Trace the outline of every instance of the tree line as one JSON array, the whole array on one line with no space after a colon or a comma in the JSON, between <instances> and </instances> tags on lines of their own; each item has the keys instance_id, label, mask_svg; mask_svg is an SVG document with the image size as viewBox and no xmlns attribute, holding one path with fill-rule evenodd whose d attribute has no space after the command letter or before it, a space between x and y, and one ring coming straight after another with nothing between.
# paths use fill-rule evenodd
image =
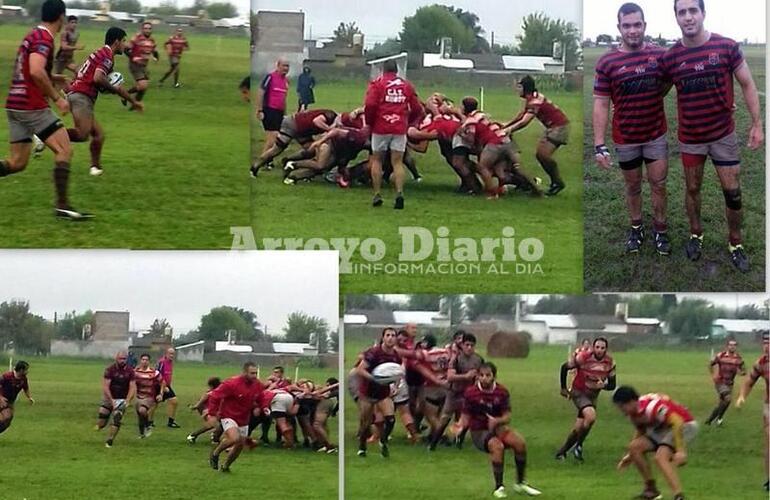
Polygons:
<instances>
[{"instance_id":1,"label":"tree line","mask_svg":"<svg viewBox=\"0 0 770 500\"><path fill-rule=\"evenodd\" d=\"M109 10L117 12L125 12L133 14L152 14L160 16L181 15L201 16L215 20L234 17L238 16L237 6L229 2L210 2L206 0L196 0L192 6L184 8L178 8L173 0L165 0L157 6L151 7L143 6L139 0L111 0ZM6 0L5 5L15 5L23 7L30 16L36 17L44 0ZM67 0L66 5L70 9L101 10L102 0Z\"/></svg>"}]
</instances>

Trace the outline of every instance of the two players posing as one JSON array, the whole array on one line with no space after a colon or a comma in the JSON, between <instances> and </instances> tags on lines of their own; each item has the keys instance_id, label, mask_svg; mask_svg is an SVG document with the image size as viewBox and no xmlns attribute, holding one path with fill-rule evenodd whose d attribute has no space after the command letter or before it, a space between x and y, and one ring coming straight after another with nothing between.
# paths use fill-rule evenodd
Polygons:
<instances>
[{"instance_id":1,"label":"two players posing","mask_svg":"<svg viewBox=\"0 0 770 500\"><path fill-rule=\"evenodd\" d=\"M604 142L611 102L613 108L612 135L618 161L625 180L625 196L631 223L625 247L627 253L639 252L646 237L642 217L642 165L646 164L651 189L653 214L652 233L655 250L663 256L672 252L667 230L666 179L668 171L667 125L663 99L673 84L677 89L678 137L685 182L686 211L690 227L690 236L685 246L685 253L691 261L698 261L702 255L703 231L701 216L701 189L706 159L712 159L724 194L728 229L728 246L731 262L742 272L749 272L749 259L743 246L741 230L742 204L740 182L740 148L735 130L733 86L736 79L741 88L751 120L748 136L748 148L757 150L764 140L758 93L749 68L737 43L730 39L707 31L704 27L705 9L704 0L675 0L673 8L683 37L667 50L643 41L647 24L641 7L634 3L623 4L618 11L618 28L622 41L621 46L609 51L597 61L594 89L593 125L596 160L600 167L609 169L612 163L610 150Z\"/></svg>"}]
</instances>

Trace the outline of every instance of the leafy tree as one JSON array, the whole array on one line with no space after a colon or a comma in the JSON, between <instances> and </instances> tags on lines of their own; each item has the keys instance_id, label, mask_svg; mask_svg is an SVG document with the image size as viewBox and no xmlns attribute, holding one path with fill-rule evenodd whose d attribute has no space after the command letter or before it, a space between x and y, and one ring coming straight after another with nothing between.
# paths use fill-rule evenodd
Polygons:
<instances>
[{"instance_id":1,"label":"leafy tree","mask_svg":"<svg viewBox=\"0 0 770 500\"><path fill-rule=\"evenodd\" d=\"M73 340L81 340L83 335L83 329L86 324L91 324L93 317L93 312L89 310L81 314L78 314L74 311L65 314L62 318L58 319L55 330L55 338Z\"/></svg>"},{"instance_id":2,"label":"leafy tree","mask_svg":"<svg viewBox=\"0 0 770 500\"><path fill-rule=\"evenodd\" d=\"M235 308L228 306L220 306L214 308L208 313L202 317L198 332L200 340L226 340L226 332L229 330L235 330L237 339L243 341L256 340L256 334L250 324L237 312Z\"/></svg>"},{"instance_id":3,"label":"leafy tree","mask_svg":"<svg viewBox=\"0 0 770 500\"><path fill-rule=\"evenodd\" d=\"M474 35L474 45L466 51L472 53L487 53L491 52L491 48L488 42L483 36L485 31L483 29L479 24L479 18L475 13L451 6L446 8Z\"/></svg>"},{"instance_id":4,"label":"leafy tree","mask_svg":"<svg viewBox=\"0 0 770 500\"><path fill-rule=\"evenodd\" d=\"M664 304L661 296L655 295L643 295L636 299L629 300L629 316L638 317L660 318L665 316Z\"/></svg>"},{"instance_id":5,"label":"leafy tree","mask_svg":"<svg viewBox=\"0 0 770 500\"><path fill-rule=\"evenodd\" d=\"M43 318L31 313L28 302L20 301L11 301L0 304L0 348L7 349L12 343L15 351L20 354L47 354L50 349L50 341L53 335L53 326Z\"/></svg>"},{"instance_id":6,"label":"leafy tree","mask_svg":"<svg viewBox=\"0 0 770 500\"><path fill-rule=\"evenodd\" d=\"M414 15L407 17L403 20L402 29L400 33L400 39L404 50L419 52L433 52L437 50L442 37L448 37L452 38L454 52L469 51L475 44L475 35L447 7L439 5L432 5L418 8Z\"/></svg>"},{"instance_id":7,"label":"leafy tree","mask_svg":"<svg viewBox=\"0 0 770 500\"><path fill-rule=\"evenodd\" d=\"M237 313L243 318L246 323L250 325L254 333L254 338L260 338L264 336L264 332L262 329L262 325L258 322L256 314L251 311L246 310L241 308L232 308Z\"/></svg>"},{"instance_id":8,"label":"leafy tree","mask_svg":"<svg viewBox=\"0 0 770 500\"><path fill-rule=\"evenodd\" d=\"M544 297L539 300L534 309L534 313L543 314L590 314L613 315L615 311L615 305L623 300L615 295L562 296L558 295L550 295Z\"/></svg>"},{"instance_id":9,"label":"leafy tree","mask_svg":"<svg viewBox=\"0 0 770 500\"><path fill-rule=\"evenodd\" d=\"M597 36L596 41L597 44L608 44L612 43L613 39L612 35L606 34L601 34Z\"/></svg>"},{"instance_id":10,"label":"leafy tree","mask_svg":"<svg viewBox=\"0 0 770 500\"><path fill-rule=\"evenodd\" d=\"M456 325L462 322L466 316L463 298L459 295L442 295L439 306L439 311L443 314L449 316L451 325Z\"/></svg>"},{"instance_id":11,"label":"leafy tree","mask_svg":"<svg viewBox=\"0 0 770 500\"><path fill-rule=\"evenodd\" d=\"M516 304L520 297L516 295L491 295L483 294L470 296L465 299L466 314L469 319L474 320L480 316L485 314L496 315L506 315L513 317Z\"/></svg>"},{"instance_id":12,"label":"leafy tree","mask_svg":"<svg viewBox=\"0 0 770 500\"><path fill-rule=\"evenodd\" d=\"M494 44L491 48L491 52L498 55L516 55L516 49L514 45L506 45Z\"/></svg>"},{"instance_id":13,"label":"leafy tree","mask_svg":"<svg viewBox=\"0 0 770 500\"><path fill-rule=\"evenodd\" d=\"M363 33L361 31L355 22L340 22L340 23L333 33L334 37L333 44L342 47L352 46L354 35Z\"/></svg>"},{"instance_id":14,"label":"leafy tree","mask_svg":"<svg viewBox=\"0 0 770 500\"><path fill-rule=\"evenodd\" d=\"M702 299L684 299L677 307L672 309L668 315L668 322L671 333L680 337L686 341L694 340L697 337L710 336L712 324L718 315L710 302Z\"/></svg>"},{"instance_id":15,"label":"leafy tree","mask_svg":"<svg viewBox=\"0 0 770 500\"><path fill-rule=\"evenodd\" d=\"M406 305L401 307L411 311L439 311L442 296L435 294L417 294L413 295L410 295Z\"/></svg>"},{"instance_id":16,"label":"leafy tree","mask_svg":"<svg viewBox=\"0 0 770 500\"><path fill-rule=\"evenodd\" d=\"M208 5L205 9L209 18L217 20L220 19L237 17L238 13L236 6L228 2L215 2Z\"/></svg>"},{"instance_id":17,"label":"leafy tree","mask_svg":"<svg viewBox=\"0 0 770 500\"><path fill-rule=\"evenodd\" d=\"M150 335L157 336L165 336L166 328L171 329L171 325L165 318L161 319L156 318L150 326L149 331Z\"/></svg>"},{"instance_id":18,"label":"leafy tree","mask_svg":"<svg viewBox=\"0 0 770 500\"><path fill-rule=\"evenodd\" d=\"M163 16L167 16L176 15L180 13L180 9L176 5L176 3L172 0L164 0L157 6L149 8L149 12L158 15Z\"/></svg>"},{"instance_id":19,"label":"leafy tree","mask_svg":"<svg viewBox=\"0 0 770 500\"><path fill-rule=\"evenodd\" d=\"M403 50L401 41L394 38L388 38L385 42L377 43L370 49L366 53L367 58L372 59L383 57L400 53Z\"/></svg>"},{"instance_id":20,"label":"leafy tree","mask_svg":"<svg viewBox=\"0 0 770 500\"><path fill-rule=\"evenodd\" d=\"M363 294L361 295L347 295L345 298L345 306L346 310L357 309L377 310L382 309L386 309L385 305L386 301L377 295L371 294Z\"/></svg>"},{"instance_id":21,"label":"leafy tree","mask_svg":"<svg viewBox=\"0 0 770 500\"><path fill-rule=\"evenodd\" d=\"M562 52L567 70L574 70L580 62L579 48L580 44L580 32L575 24L558 19L554 20L541 12L529 14L523 19L522 28L523 33L517 36L519 42L518 51L520 55L543 56L551 56L553 52L553 46L555 42L559 42L562 48Z\"/></svg>"},{"instance_id":22,"label":"leafy tree","mask_svg":"<svg viewBox=\"0 0 770 500\"><path fill-rule=\"evenodd\" d=\"M140 13L142 9L142 7L139 0L110 0L110 10L117 12Z\"/></svg>"},{"instance_id":23,"label":"leafy tree","mask_svg":"<svg viewBox=\"0 0 770 500\"><path fill-rule=\"evenodd\" d=\"M23 330L24 324L27 319L31 315L28 302L14 300L9 302L3 302L0 306L0 346L4 350L8 348L9 344L14 342L23 335Z\"/></svg>"},{"instance_id":24,"label":"leafy tree","mask_svg":"<svg viewBox=\"0 0 770 500\"><path fill-rule=\"evenodd\" d=\"M749 304L741 307L735 312L736 319L760 320L768 319L766 310L762 308L755 304Z\"/></svg>"},{"instance_id":25,"label":"leafy tree","mask_svg":"<svg viewBox=\"0 0 770 500\"><path fill-rule=\"evenodd\" d=\"M283 329L284 335L283 340L288 342L308 343L319 346L319 352L325 352L326 348L326 340L329 334L329 326L325 319L316 316L312 316L300 311L291 313L288 317L286 325Z\"/></svg>"}]
</instances>

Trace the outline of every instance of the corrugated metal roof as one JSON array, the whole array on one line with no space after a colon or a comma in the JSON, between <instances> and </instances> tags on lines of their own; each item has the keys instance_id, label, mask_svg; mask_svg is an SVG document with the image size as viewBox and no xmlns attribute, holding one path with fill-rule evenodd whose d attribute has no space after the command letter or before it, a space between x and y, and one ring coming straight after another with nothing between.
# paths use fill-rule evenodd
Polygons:
<instances>
[{"instance_id":1,"label":"corrugated metal roof","mask_svg":"<svg viewBox=\"0 0 770 500\"><path fill-rule=\"evenodd\" d=\"M528 314L522 317L522 321L543 321L551 328L577 328L577 323L572 315L548 314Z\"/></svg>"}]
</instances>

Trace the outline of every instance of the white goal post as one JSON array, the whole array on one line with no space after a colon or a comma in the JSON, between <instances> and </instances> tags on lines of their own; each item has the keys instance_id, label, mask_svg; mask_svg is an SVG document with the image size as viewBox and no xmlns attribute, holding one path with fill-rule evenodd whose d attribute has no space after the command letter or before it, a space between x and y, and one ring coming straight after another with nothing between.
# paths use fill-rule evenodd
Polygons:
<instances>
[{"instance_id":1,"label":"white goal post","mask_svg":"<svg viewBox=\"0 0 770 500\"><path fill-rule=\"evenodd\" d=\"M370 79L373 80L382 75L383 71L383 66L386 61L395 60L398 68L398 76L406 78L407 74L407 68L408 52L401 52L401 53L376 59L366 62L370 67Z\"/></svg>"}]
</instances>

